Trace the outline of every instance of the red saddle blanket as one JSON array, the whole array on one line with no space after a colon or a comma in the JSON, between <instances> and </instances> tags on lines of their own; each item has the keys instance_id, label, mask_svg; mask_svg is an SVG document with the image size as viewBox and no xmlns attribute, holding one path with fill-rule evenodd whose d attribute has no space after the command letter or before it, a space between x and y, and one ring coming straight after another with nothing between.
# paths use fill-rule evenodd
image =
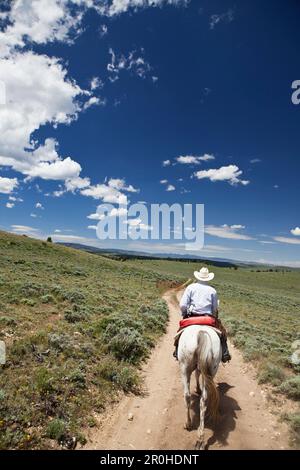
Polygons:
<instances>
[{"instance_id":1,"label":"red saddle blanket","mask_svg":"<svg viewBox=\"0 0 300 470\"><path fill-rule=\"evenodd\" d=\"M182 329L188 326L195 325L205 325L215 327L217 327L217 323L216 318L213 317L209 315L202 315L200 316L195 316L184 319L180 321L179 326L180 324L180 329Z\"/></svg>"}]
</instances>

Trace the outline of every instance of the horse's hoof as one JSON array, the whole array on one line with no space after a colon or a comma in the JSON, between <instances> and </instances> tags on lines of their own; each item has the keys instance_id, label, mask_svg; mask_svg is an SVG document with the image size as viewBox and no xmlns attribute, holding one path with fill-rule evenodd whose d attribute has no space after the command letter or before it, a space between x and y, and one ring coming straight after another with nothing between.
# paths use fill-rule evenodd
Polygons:
<instances>
[{"instance_id":1,"label":"horse's hoof","mask_svg":"<svg viewBox=\"0 0 300 470\"><path fill-rule=\"evenodd\" d=\"M195 445L195 450L205 450L205 448L204 441L200 441L198 440Z\"/></svg>"},{"instance_id":2,"label":"horse's hoof","mask_svg":"<svg viewBox=\"0 0 300 470\"><path fill-rule=\"evenodd\" d=\"M191 423L185 423L184 428L185 430L190 431L191 429Z\"/></svg>"}]
</instances>

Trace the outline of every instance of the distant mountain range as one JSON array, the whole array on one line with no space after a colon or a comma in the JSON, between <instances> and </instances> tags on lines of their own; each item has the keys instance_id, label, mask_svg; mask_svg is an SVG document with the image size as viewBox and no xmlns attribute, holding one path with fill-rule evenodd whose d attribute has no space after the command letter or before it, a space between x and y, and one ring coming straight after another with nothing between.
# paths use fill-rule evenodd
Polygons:
<instances>
[{"instance_id":1,"label":"distant mountain range","mask_svg":"<svg viewBox=\"0 0 300 470\"><path fill-rule=\"evenodd\" d=\"M232 268L240 266L261 266L261 264L253 262L247 262L239 261L223 258L205 258L195 255L184 255L168 253L155 253L151 254L147 252L140 252L127 250L117 249L103 249L81 244L75 243L58 243L65 246L80 250L86 251L94 254L98 254L110 256L115 256L120 257L124 259L134 258L147 259L169 259L181 261L187 261L196 262L202 261L208 264L217 266L232 267Z\"/></svg>"}]
</instances>

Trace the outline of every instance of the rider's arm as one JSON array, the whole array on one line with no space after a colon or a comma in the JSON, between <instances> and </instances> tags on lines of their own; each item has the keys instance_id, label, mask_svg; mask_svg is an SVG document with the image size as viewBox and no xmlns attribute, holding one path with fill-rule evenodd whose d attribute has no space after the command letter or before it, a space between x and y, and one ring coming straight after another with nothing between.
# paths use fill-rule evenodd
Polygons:
<instances>
[{"instance_id":1,"label":"rider's arm","mask_svg":"<svg viewBox=\"0 0 300 470\"><path fill-rule=\"evenodd\" d=\"M188 307L189 309L191 298L189 285L185 290L180 302L180 308L183 315L185 315L187 312Z\"/></svg>"}]
</instances>

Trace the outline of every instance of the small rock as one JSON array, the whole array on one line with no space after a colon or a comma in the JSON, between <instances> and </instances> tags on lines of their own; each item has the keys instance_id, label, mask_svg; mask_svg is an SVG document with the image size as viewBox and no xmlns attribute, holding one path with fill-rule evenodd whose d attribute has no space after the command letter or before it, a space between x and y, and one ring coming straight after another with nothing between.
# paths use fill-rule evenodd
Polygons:
<instances>
[{"instance_id":1,"label":"small rock","mask_svg":"<svg viewBox=\"0 0 300 470\"><path fill-rule=\"evenodd\" d=\"M255 394L252 390L250 393L249 391L249 396L252 397L256 396L255 395Z\"/></svg>"},{"instance_id":2,"label":"small rock","mask_svg":"<svg viewBox=\"0 0 300 470\"><path fill-rule=\"evenodd\" d=\"M129 421L133 421L134 416L132 415L134 414L130 413L128 415L128 419Z\"/></svg>"},{"instance_id":3,"label":"small rock","mask_svg":"<svg viewBox=\"0 0 300 470\"><path fill-rule=\"evenodd\" d=\"M151 429L148 429L147 432L147 434L151 434Z\"/></svg>"}]
</instances>

